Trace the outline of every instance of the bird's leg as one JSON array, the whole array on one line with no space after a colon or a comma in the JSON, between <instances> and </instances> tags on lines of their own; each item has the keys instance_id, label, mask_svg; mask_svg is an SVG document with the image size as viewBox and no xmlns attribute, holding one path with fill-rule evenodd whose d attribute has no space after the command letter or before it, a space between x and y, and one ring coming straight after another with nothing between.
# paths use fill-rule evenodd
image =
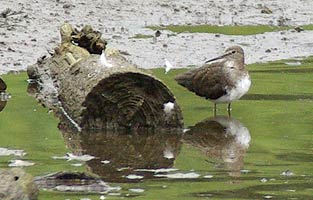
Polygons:
<instances>
[{"instance_id":1,"label":"bird's leg","mask_svg":"<svg viewBox=\"0 0 313 200\"><path fill-rule=\"evenodd\" d=\"M217 108L216 107L216 103L214 103L214 111L213 109L214 113L214 118L216 116L216 112Z\"/></svg>"},{"instance_id":2,"label":"bird's leg","mask_svg":"<svg viewBox=\"0 0 313 200\"><path fill-rule=\"evenodd\" d=\"M231 118L231 103L229 103L227 109L229 118L230 116Z\"/></svg>"}]
</instances>

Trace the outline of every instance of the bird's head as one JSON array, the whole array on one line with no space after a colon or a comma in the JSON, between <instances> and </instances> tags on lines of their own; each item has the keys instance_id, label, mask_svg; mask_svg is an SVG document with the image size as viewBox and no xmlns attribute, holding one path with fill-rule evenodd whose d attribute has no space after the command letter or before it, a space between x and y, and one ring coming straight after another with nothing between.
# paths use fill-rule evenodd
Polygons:
<instances>
[{"instance_id":1,"label":"bird's head","mask_svg":"<svg viewBox=\"0 0 313 200\"><path fill-rule=\"evenodd\" d=\"M239 46L233 46L228 48L227 48L224 54L220 56L209 60L204 63L208 63L213 61L222 59L235 60L239 60L243 62L244 62L244 53L243 49Z\"/></svg>"}]
</instances>

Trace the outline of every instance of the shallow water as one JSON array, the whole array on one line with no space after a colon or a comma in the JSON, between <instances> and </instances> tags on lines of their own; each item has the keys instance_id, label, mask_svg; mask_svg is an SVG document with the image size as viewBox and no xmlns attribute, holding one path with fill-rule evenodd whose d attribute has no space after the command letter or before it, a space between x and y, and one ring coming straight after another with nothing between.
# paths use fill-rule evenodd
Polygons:
<instances>
[{"instance_id":1,"label":"shallow water","mask_svg":"<svg viewBox=\"0 0 313 200\"><path fill-rule=\"evenodd\" d=\"M173 82L173 76L183 70L170 71L169 75L164 75L163 69L154 70L155 75L165 82L174 93L183 112L186 129L178 132L145 133L141 132L130 134L112 132L84 133L78 134L62 126L58 129L59 119L55 118L52 112L38 104L34 98L27 95L27 87L26 74L14 75L7 75L3 77L8 85L8 92L13 96L8 101L0 114L0 147L10 150L24 150L25 156L18 155L0 156L0 168L7 168L11 160L24 160L36 164L24 168L36 177L54 172L67 171L91 172L100 175L111 187L121 187L121 190L113 191L103 194L71 193L41 190L39 199L98 199L102 196L108 199L119 199L129 197L136 199L269 199L312 199L313 187L312 153L313 149L312 98L312 75L306 72L313 70L309 63L299 66L288 66L282 63L249 66L253 84L248 94L241 100L233 103L232 117L228 119L225 105L218 106L218 117L212 117L212 104L190 93ZM75 159L53 159L52 156L63 157L68 153L78 155L91 155L96 157L86 162Z\"/></svg>"}]
</instances>

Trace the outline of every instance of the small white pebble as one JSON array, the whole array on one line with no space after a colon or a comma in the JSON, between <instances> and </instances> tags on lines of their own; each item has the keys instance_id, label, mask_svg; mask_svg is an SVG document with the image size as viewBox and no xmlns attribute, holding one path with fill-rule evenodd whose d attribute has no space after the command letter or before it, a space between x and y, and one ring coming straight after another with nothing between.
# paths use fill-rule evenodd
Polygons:
<instances>
[{"instance_id":1,"label":"small white pebble","mask_svg":"<svg viewBox=\"0 0 313 200\"><path fill-rule=\"evenodd\" d=\"M18 160L10 160L10 162L8 166L11 167L23 167L32 166L36 163L28 162L30 161Z\"/></svg>"},{"instance_id":2,"label":"small white pebble","mask_svg":"<svg viewBox=\"0 0 313 200\"><path fill-rule=\"evenodd\" d=\"M173 152L169 149L165 149L163 152L163 157L169 159L173 159L174 157L174 156Z\"/></svg>"},{"instance_id":3,"label":"small white pebble","mask_svg":"<svg viewBox=\"0 0 313 200\"><path fill-rule=\"evenodd\" d=\"M289 170L285 170L287 171L283 171L280 175L285 176L292 176L295 174Z\"/></svg>"},{"instance_id":4,"label":"small white pebble","mask_svg":"<svg viewBox=\"0 0 313 200\"><path fill-rule=\"evenodd\" d=\"M143 179L143 176L134 174L130 174L125 177L128 179Z\"/></svg>"},{"instance_id":5,"label":"small white pebble","mask_svg":"<svg viewBox=\"0 0 313 200\"><path fill-rule=\"evenodd\" d=\"M173 67L173 65L165 58L164 62L165 60L165 65L164 63L165 67L165 74L167 74Z\"/></svg>"},{"instance_id":6,"label":"small white pebble","mask_svg":"<svg viewBox=\"0 0 313 200\"><path fill-rule=\"evenodd\" d=\"M106 199L107 198L103 195L101 195L99 199L102 200Z\"/></svg>"},{"instance_id":7,"label":"small white pebble","mask_svg":"<svg viewBox=\"0 0 313 200\"><path fill-rule=\"evenodd\" d=\"M268 179L264 178L263 177L260 181L263 183L269 182L268 181Z\"/></svg>"},{"instance_id":8,"label":"small white pebble","mask_svg":"<svg viewBox=\"0 0 313 200\"><path fill-rule=\"evenodd\" d=\"M173 102L170 102L163 104L164 108L165 109L163 109L166 114L170 114L174 108L174 103Z\"/></svg>"},{"instance_id":9,"label":"small white pebble","mask_svg":"<svg viewBox=\"0 0 313 200\"><path fill-rule=\"evenodd\" d=\"M103 160L105 161L101 161L101 163L105 164L109 164L111 162L108 160Z\"/></svg>"},{"instance_id":10,"label":"small white pebble","mask_svg":"<svg viewBox=\"0 0 313 200\"><path fill-rule=\"evenodd\" d=\"M285 62L286 65L293 66L300 66L302 63L298 61L296 62Z\"/></svg>"},{"instance_id":11,"label":"small white pebble","mask_svg":"<svg viewBox=\"0 0 313 200\"><path fill-rule=\"evenodd\" d=\"M209 179L213 178L213 175L205 175L204 178L208 178Z\"/></svg>"},{"instance_id":12,"label":"small white pebble","mask_svg":"<svg viewBox=\"0 0 313 200\"><path fill-rule=\"evenodd\" d=\"M128 190L132 192L141 193L145 191L146 190L139 188L133 188L131 189Z\"/></svg>"},{"instance_id":13,"label":"small white pebble","mask_svg":"<svg viewBox=\"0 0 313 200\"><path fill-rule=\"evenodd\" d=\"M73 163L75 164L70 164L75 167L79 167L83 165L83 163Z\"/></svg>"},{"instance_id":14,"label":"small white pebble","mask_svg":"<svg viewBox=\"0 0 313 200\"><path fill-rule=\"evenodd\" d=\"M120 193L108 193L109 196L120 196L122 194Z\"/></svg>"},{"instance_id":15,"label":"small white pebble","mask_svg":"<svg viewBox=\"0 0 313 200\"><path fill-rule=\"evenodd\" d=\"M244 169L239 171L242 173L249 173L250 171L251 170Z\"/></svg>"},{"instance_id":16,"label":"small white pebble","mask_svg":"<svg viewBox=\"0 0 313 200\"><path fill-rule=\"evenodd\" d=\"M183 129L183 133L185 133L191 129L185 128L187 129Z\"/></svg>"}]
</instances>

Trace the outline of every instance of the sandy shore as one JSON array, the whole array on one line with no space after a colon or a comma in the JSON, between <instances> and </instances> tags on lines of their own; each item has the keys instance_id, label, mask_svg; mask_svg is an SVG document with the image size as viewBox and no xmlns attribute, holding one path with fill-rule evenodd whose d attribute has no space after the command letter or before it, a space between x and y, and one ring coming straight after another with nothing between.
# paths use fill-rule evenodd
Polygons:
<instances>
[{"instance_id":1,"label":"sandy shore","mask_svg":"<svg viewBox=\"0 0 313 200\"><path fill-rule=\"evenodd\" d=\"M129 59L140 67L147 68L159 67L163 66L165 57L176 67L185 67L189 65L198 65L203 63L204 59L213 57L222 52L226 48L233 45L241 45L245 48L248 63L260 62L313 55L313 35L311 31L305 31L300 33L288 31L268 33L249 36L229 36L221 35L217 38L214 34L186 33L173 35L170 31L163 31L161 36L155 44L152 39L131 39L137 34L155 34L152 30L144 27L148 25L191 24L214 24L218 25L239 24L266 24L277 25L279 17L288 18L287 25L298 25L311 24L313 20L313 2L309 0L300 0L296 1L288 0L268 0L266 4L256 3L252 0L234 0L204 1L200 2L196 0L174 1L165 0L161 1L144 0L119 0L104 1L80 0L6 0L1 2L0 13L7 8L19 13L18 14L0 18L0 75L9 71L25 70L28 65L36 62L37 58L48 53L58 44L60 39L58 31L63 22L67 21L80 28L85 24L90 24L96 29L103 32L103 37L109 41L109 46L130 53ZM261 10L264 5L273 10L273 14L262 14ZM265 52L270 49L270 53Z\"/></svg>"}]
</instances>

